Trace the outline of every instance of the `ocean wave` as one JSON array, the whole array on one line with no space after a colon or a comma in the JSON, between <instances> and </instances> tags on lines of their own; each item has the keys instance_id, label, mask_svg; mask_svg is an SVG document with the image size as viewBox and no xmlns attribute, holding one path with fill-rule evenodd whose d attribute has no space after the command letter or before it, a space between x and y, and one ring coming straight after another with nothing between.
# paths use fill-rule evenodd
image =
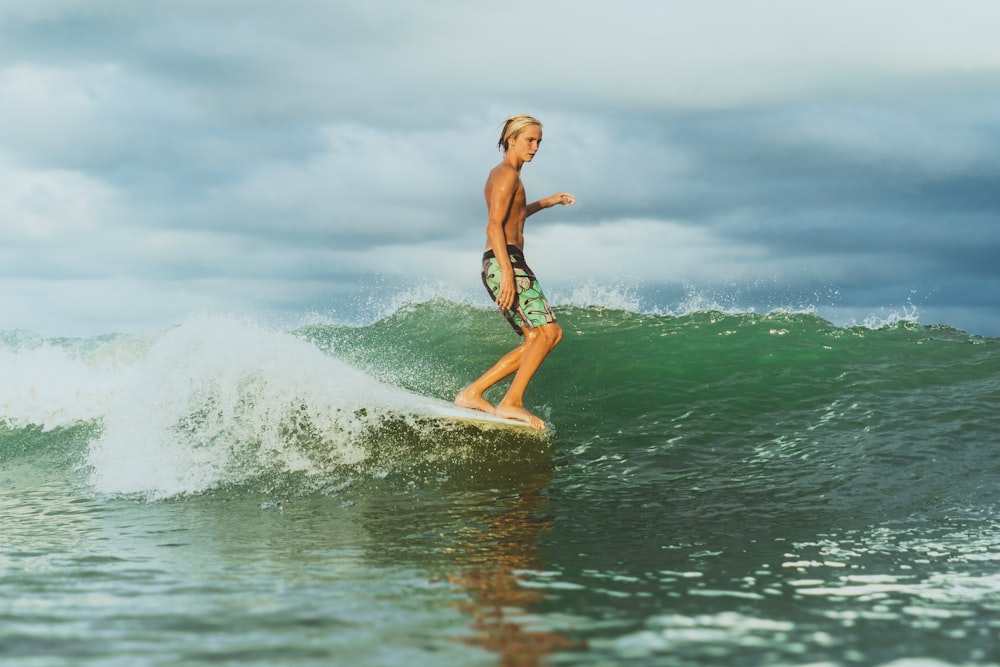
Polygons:
<instances>
[{"instance_id":1,"label":"ocean wave","mask_svg":"<svg viewBox=\"0 0 1000 667\"><path fill-rule=\"evenodd\" d=\"M271 475L327 480L345 473L378 476L422 466L446 476L451 465L533 456L548 446L523 434L446 421L443 412L457 391L519 342L492 308L437 297L423 302L407 301L368 326L351 326L319 320L287 332L237 318L195 318L155 335L46 340L23 332L5 334L0 343L0 426L51 431L84 425L88 440L84 464L90 484L101 493L168 497L236 485ZM578 304L559 308L565 340L543 366L529 388L528 407L551 423L554 444L601 460L601 442L626 435L635 461L651 461L687 443L701 457L697 442L736 447L748 437L755 439L754 460L810 447L817 417L831 405L846 405L842 441L846 448L874 428L918 428L892 415L931 415L934 397L967 395L981 406L997 395L998 341L900 319L869 326L837 326L814 313L781 311L758 313L700 309L681 315L649 313L627 293L597 291L577 294ZM942 413L932 430L950 433L958 416ZM996 437L967 426L965 430L982 439Z\"/></svg>"}]
</instances>

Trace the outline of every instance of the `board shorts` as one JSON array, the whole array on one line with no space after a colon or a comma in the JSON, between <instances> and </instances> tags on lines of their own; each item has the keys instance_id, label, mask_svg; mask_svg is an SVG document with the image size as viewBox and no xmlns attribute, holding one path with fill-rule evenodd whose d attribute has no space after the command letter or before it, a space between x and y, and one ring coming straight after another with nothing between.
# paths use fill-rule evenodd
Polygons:
<instances>
[{"instance_id":1,"label":"board shorts","mask_svg":"<svg viewBox=\"0 0 1000 667\"><path fill-rule=\"evenodd\" d=\"M556 322L556 318L543 293L536 277L524 260L523 251L517 247L508 245L507 250L514 273L516 299L511 309L501 311L516 333L524 336L524 325L533 328ZM502 274L499 264L492 249L483 254L482 269L482 282L495 302L499 290Z\"/></svg>"}]
</instances>

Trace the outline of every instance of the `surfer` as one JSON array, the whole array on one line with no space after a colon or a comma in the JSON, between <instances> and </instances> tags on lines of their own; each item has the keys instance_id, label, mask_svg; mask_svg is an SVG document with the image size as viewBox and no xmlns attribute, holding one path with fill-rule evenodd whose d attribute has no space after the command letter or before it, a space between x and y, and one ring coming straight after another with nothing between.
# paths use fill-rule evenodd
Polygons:
<instances>
[{"instance_id":1,"label":"surfer","mask_svg":"<svg viewBox=\"0 0 1000 667\"><path fill-rule=\"evenodd\" d=\"M545 422L524 408L523 397L527 385L546 357L562 338L562 332L536 278L524 259L524 227L527 217L552 206L575 204L575 196L562 192L528 204L520 175L522 165L533 160L542 140L542 123L529 115L514 115L505 120L498 145L505 158L489 174L484 191L488 211L487 236L482 269L483 283L507 320L524 341L458 394L455 400L456 405L523 422L537 429L545 429ZM486 390L511 375L515 375L505 395L495 408L482 396Z\"/></svg>"}]
</instances>

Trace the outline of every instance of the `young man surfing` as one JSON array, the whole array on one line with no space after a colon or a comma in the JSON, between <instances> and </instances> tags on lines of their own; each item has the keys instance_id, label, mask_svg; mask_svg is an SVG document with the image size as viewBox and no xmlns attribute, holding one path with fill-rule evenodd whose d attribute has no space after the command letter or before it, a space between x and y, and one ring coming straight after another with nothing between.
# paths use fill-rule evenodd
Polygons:
<instances>
[{"instance_id":1,"label":"young man surfing","mask_svg":"<svg viewBox=\"0 0 1000 667\"><path fill-rule=\"evenodd\" d=\"M542 125L536 118L518 114L505 120L498 145L505 157L489 174L484 190L488 210L487 237L482 270L483 283L515 331L525 339L522 344L504 356L484 374L461 391L455 399L456 405L523 422L536 429L545 429L544 421L527 410L523 404L523 396L528 383L549 353L561 340L562 332L536 278L524 259L524 228L527 217L545 208L576 203L573 195L563 192L528 204L520 175L522 165L533 160L542 140ZM515 375L505 395L495 408L483 397L484 391L511 375Z\"/></svg>"}]
</instances>

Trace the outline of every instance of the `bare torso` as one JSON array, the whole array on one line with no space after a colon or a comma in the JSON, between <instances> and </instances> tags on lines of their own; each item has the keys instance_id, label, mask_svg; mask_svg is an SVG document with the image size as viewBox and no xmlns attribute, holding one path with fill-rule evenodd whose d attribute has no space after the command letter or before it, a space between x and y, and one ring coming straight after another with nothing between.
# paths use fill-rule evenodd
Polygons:
<instances>
[{"instance_id":1,"label":"bare torso","mask_svg":"<svg viewBox=\"0 0 1000 667\"><path fill-rule=\"evenodd\" d=\"M490 222L499 222L502 229L506 245L512 245L523 250L524 243L524 228L527 215L527 206L525 190L519 176L518 171L505 162L495 167L490 173L484 188L484 194L486 201ZM488 234L485 249L490 251L494 246Z\"/></svg>"}]
</instances>

